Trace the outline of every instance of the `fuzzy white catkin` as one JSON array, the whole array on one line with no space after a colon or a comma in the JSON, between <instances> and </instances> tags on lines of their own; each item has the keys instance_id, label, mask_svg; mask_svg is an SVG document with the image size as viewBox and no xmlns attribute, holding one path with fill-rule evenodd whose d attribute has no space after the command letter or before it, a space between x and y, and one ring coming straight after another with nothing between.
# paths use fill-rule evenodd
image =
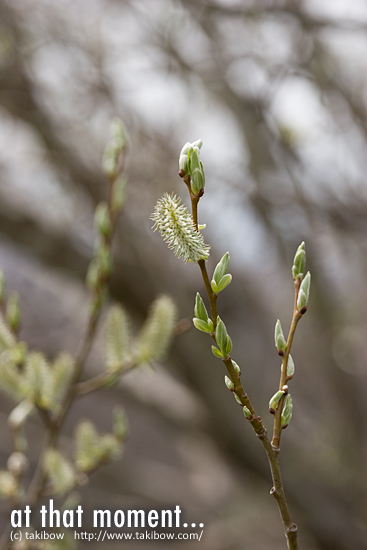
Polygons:
<instances>
[{"instance_id":1,"label":"fuzzy white catkin","mask_svg":"<svg viewBox=\"0 0 367 550\"><path fill-rule=\"evenodd\" d=\"M181 205L181 199L174 194L170 195L166 192L157 203L151 218L154 222L153 229L160 232L161 236L168 245L168 248L174 251L175 255L180 258L185 262L191 261L196 262L202 259L206 260L209 256L209 246L205 244L202 234L195 229L193 219L186 206Z\"/></svg>"}]
</instances>

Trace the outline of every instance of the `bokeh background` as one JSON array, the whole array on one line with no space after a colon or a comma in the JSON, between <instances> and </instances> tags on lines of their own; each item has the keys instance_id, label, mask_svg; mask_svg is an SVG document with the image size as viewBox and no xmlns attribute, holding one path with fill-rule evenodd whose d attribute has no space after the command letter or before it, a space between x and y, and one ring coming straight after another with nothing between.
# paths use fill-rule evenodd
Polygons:
<instances>
[{"instance_id":1,"label":"bokeh background","mask_svg":"<svg viewBox=\"0 0 367 550\"><path fill-rule=\"evenodd\" d=\"M187 202L186 188L178 176L177 156L184 142L203 138L202 158L207 180L205 195L200 204L200 223L206 223L205 238L211 245L210 270L229 249L233 282L219 298L219 309L234 342L233 357L241 366L245 388L270 431L273 422L266 407L279 382L279 360L272 342L276 318L288 329L294 299L290 267L299 242L306 240L308 265L313 277L309 311L298 327L292 354L297 368L291 387L295 411L291 425L283 435L281 465L292 514L300 529L300 548L311 550L356 550L367 548L367 345L366 300L367 254L367 4L362 0L252 0L0 0L0 260L10 287L21 294L23 318L21 338L53 358L61 348L75 353L87 319L88 295L83 282L93 250L93 213L97 202L106 196L106 185L100 170L100 160L113 115L125 120L132 141L128 161L129 184L126 208L120 220L114 252L115 265L110 298L123 303L138 328L155 296L165 291L177 301L180 320L192 319L195 292L204 292L199 270L176 259L152 228L149 216L162 192L175 190ZM201 542L180 542L182 548L208 550L284 550L285 541L275 502L268 495L271 484L265 453L224 384L222 364L211 355L209 338L191 329L178 334L166 363L129 374L119 387L80 399L69 416L61 442L65 453L70 449L73 427L79 418L91 417L101 431L110 429L112 403L125 404L132 430L122 460L98 472L80 492L86 517L94 508L165 508L179 504L187 521L206 524ZM5 419L14 404L3 394L0 403L0 461L3 469L12 446ZM35 416L27 426L33 469L42 443L42 427ZM102 334L87 364L87 376L102 369ZM80 548L119 548L119 543L80 543ZM135 541L125 548L160 548L162 544ZM0 501L0 531L9 515L7 503Z\"/></svg>"}]
</instances>

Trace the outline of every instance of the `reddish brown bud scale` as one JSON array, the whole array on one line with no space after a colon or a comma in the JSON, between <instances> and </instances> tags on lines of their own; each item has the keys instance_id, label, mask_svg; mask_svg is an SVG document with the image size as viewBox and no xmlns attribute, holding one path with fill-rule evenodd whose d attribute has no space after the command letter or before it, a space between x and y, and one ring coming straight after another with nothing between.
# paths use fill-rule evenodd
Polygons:
<instances>
[{"instance_id":1,"label":"reddish brown bud scale","mask_svg":"<svg viewBox=\"0 0 367 550\"><path fill-rule=\"evenodd\" d=\"M284 357L284 351L280 349L277 350L278 355L282 357L283 355Z\"/></svg>"},{"instance_id":2,"label":"reddish brown bud scale","mask_svg":"<svg viewBox=\"0 0 367 550\"><path fill-rule=\"evenodd\" d=\"M184 170L182 169L180 169L178 173L178 175L182 178L184 178L186 174Z\"/></svg>"},{"instance_id":3,"label":"reddish brown bud scale","mask_svg":"<svg viewBox=\"0 0 367 550\"><path fill-rule=\"evenodd\" d=\"M304 315L305 314L307 310L307 306L303 306L299 311L301 315Z\"/></svg>"}]
</instances>

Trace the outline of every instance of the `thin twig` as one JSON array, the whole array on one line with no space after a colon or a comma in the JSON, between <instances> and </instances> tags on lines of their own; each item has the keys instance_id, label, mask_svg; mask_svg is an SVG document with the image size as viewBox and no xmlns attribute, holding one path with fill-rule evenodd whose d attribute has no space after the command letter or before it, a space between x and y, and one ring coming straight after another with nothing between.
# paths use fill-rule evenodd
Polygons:
<instances>
[{"instance_id":1,"label":"thin twig","mask_svg":"<svg viewBox=\"0 0 367 550\"><path fill-rule=\"evenodd\" d=\"M273 447L267 435L267 431L262 422L261 417L257 415L251 402L241 383L240 374L234 367L231 357L229 356L223 359L223 361L234 386L233 390L242 405L248 408L251 414L249 421L257 436L261 442L267 455L272 476L273 486L270 493L276 500L281 517L286 538L289 550L298 550L297 534L298 530L297 526L292 520L285 494L282 480L278 458L278 453ZM213 293L210 283L205 260L199 260L198 262L206 290L209 298L214 328L214 332L210 335L216 343L215 330L217 319L217 294ZM192 194L189 179L184 178L189 190L195 227L198 231L198 203L200 198ZM294 334L295 329L301 314L298 312L294 314L292 325L288 339L290 349ZM296 308L298 290L296 291L295 310ZM289 352L284 361L288 360ZM285 361L285 376L287 363Z\"/></svg>"}]
</instances>

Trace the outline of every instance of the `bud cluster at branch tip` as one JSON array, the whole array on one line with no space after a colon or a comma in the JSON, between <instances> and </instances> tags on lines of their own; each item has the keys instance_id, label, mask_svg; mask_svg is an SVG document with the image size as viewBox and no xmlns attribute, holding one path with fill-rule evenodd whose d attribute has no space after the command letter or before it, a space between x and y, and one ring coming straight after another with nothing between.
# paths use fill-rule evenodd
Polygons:
<instances>
[{"instance_id":1,"label":"bud cluster at branch tip","mask_svg":"<svg viewBox=\"0 0 367 550\"><path fill-rule=\"evenodd\" d=\"M182 148L179 159L179 174L182 178L190 176L190 181L191 189L194 195L199 196L203 195L205 184L205 175L202 162L200 160L200 150L202 146L202 141L200 139L192 143L188 142Z\"/></svg>"}]
</instances>

